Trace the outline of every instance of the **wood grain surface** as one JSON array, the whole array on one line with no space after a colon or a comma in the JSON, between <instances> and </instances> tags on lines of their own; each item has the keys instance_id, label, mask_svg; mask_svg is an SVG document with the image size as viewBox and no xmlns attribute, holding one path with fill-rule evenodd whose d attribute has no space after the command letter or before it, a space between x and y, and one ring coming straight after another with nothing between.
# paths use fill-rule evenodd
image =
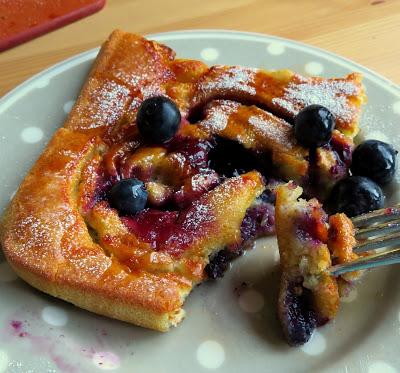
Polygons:
<instances>
[{"instance_id":1,"label":"wood grain surface","mask_svg":"<svg viewBox=\"0 0 400 373\"><path fill-rule=\"evenodd\" d=\"M257 32L275 35L301 41L336 53L362 64L399 84L400 80L400 0L203 0L108 0L104 9L98 13L0 54L0 96L37 72L68 57L101 44L113 29L118 28L142 34L187 29L215 28Z\"/></svg>"}]
</instances>

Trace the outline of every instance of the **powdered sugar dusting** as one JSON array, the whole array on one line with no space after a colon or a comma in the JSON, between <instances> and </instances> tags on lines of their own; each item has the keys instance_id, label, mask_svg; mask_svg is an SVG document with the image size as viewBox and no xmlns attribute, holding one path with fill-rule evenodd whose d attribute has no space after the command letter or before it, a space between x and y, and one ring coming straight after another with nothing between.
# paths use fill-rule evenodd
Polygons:
<instances>
[{"instance_id":1,"label":"powdered sugar dusting","mask_svg":"<svg viewBox=\"0 0 400 373\"><path fill-rule=\"evenodd\" d=\"M274 98L272 101L273 104L283 109L294 116L304 107L313 104L318 104L326 107L337 117L345 121L351 121L354 115L354 110L350 105L348 101L348 96L356 96L358 93L358 87L351 82L338 80L323 80L315 82L306 81L303 83L290 83L285 90L282 98Z\"/></svg>"},{"instance_id":2,"label":"powdered sugar dusting","mask_svg":"<svg viewBox=\"0 0 400 373\"><path fill-rule=\"evenodd\" d=\"M135 73L127 74L125 70L120 69L122 70L116 70L112 73L116 78L128 84L133 87L139 87L139 86L147 77L146 75L142 73L142 75L134 74Z\"/></svg>"},{"instance_id":3,"label":"powdered sugar dusting","mask_svg":"<svg viewBox=\"0 0 400 373\"><path fill-rule=\"evenodd\" d=\"M199 228L204 224L213 222L215 219L215 217L209 206L205 203L200 203L202 202L197 201L189 211L185 218L185 219L182 225L183 229L188 231L195 230Z\"/></svg>"},{"instance_id":4,"label":"powdered sugar dusting","mask_svg":"<svg viewBox=\"0 0 400 373\"><path fill-rule=\"evenodd\" d=\"M236 111L239 106L239 103L233 101L223 100L219 100L213 102L207 109L206 114L206 118L198 124L205 127L213 133L218 132L224 130L228 123L229 117L232 113Z\"/></svg>"},{"instance_id":5,"label":"powdered sugar dusting","mask_svg":"<svg viewBox=\"0 0 400 373\"><path fill-rule=\"evenodd\" d=\"M253 126L256 131L260 133L263 138L269 139L284 146L285 148L290 149L294 146L293 142L294 138L291 136L292 132L292 129L290 125L284 121L267 114L266 112L264 116L258 115L259 116L253 115L248 119L248 123Z\"/></svg>"},{"instance_id":6,"label":"powdered sugar dusting","mask_svg":"<svg viewBox=\"0 0 400 373\"><path fill-rule=\"evenodd\" d=\"M101 91L99 97L99 105L97 113L94 119L99 119L108 123L112 123L120 117L122 111L124 106L124 102L121 98L125 97L129 95L129 90L125 87L118 84L114 82L110 81Z\"/></svg>"},{"instance_id":7,"label":"powdered sugar dusting","mask_svg":"<svg viewBox=\"0 0 400 373\"><path fill-rule=\"evenodd\" d=\"M295 145L295 141L293 134L292 126L282 119L278 118L271 114L256 108L256 111L249 111L250 114L253 113L247 120L249 124L243 123L244 127L248 130L238 133L236 139L243 144L250 144L254 141L254 137L262 139L266 139L270 142L281 145L286 149L291 149ZM198 124L205 127L212 133L218 133L223 131L228 124L230 115L234 113L241 113L244 109L247 116L249 108L233 101L223 100L214 100L208 107L206 113L206 119ZM238 114L240 119L236 119L236 124L240 124L242 120L246 120L244 114Z\"/></svg>"},{"instance_id":8,"label":"powdered sugar dusting","mask_svg":"<svg viewBox=\"0 0 400 373\"><path fill-rule=\"evenodd\" d=\"M200 83L199 88L202 92L206 93L218 91L226 92L233 91L236 93L246 93L252 95L256 95L256 90L253 84L257 69L247 68L236 66L231 67L215 66L211 71L213 74L209 79L204 82Z\"/></svg>"},{"instance_id":9,"label":"powdered sugar dusting","mask_svg":"<svg viewBox=\"0 0 400 373\"><path fill-rule=\"evenodd\" d=\"M162 95L165 95L165 89L164 89L156 82L155 82L148 84L144 85L141 87L141 91L143 96L143 100L148 98L151 97Z\"/></svg>"},{"instance_id":10,"label":"powdered sugar dusting","mask_svg":"<svg viewBox=\"0 0 400 373\"><path fill-rule=\"evenodd\" d=\"M113 81L106 81L101 85L94 89L90 97L91 102L87 103L82 103L78 102L77 111L73 116L83 122L90 121L87 124L89 128L96 128L105 125L110 125L115 123L120 119L123 114L125 106L127 106L130 100L130 92L128 88ZM83 104L82 108L78 105Z\"/></svg>"}]
</instances>

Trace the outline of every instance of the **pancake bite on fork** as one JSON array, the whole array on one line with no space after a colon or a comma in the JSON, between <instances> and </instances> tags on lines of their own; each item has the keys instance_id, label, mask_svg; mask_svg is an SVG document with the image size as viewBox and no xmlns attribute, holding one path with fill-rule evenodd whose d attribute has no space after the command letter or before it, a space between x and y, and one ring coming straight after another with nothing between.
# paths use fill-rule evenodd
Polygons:
<instances>
[{"instance_id":1,"label":"pancake bite on fork","mask_svg":"<svg viewBox=\"0 0 400 373\"><path fill-rule=\"evenodd\" d=\"M278 186L276 194L276 231L280 256L281 276L278 305L278 314L286 340L291 345L296 346L301 345L308 341L317 326L321 326L334 319L339 309L340 299L340 294L345 292L349 285L361 277L361 271L350 272L335 278L329 271L333 264L342 264L356 260L359 256L352 251L356 244L354 227L350 219L344 214L336 214L329 217L318 200L314 198L308 201L300 198L304 190L292 182L285 185Z\"/></svg>"}]
</instances>

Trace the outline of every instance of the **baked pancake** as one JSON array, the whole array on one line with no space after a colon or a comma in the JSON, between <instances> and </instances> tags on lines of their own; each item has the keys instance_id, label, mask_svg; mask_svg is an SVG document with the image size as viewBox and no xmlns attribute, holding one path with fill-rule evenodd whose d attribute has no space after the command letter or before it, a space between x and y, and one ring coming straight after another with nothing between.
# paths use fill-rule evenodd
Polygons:
<instances>
[{"instance_id":1,"label":"baked pancake","mask_svg":"<svg viewBox=\"0 0 400 373\"><path fill-rule=\"evenodd\" d=\"M360 110L365 98L360 75L352 74L340 79L305 78L287 70L273 72L239 67L214 66L210 68L200 61L177 59L170 48L136 35L116 30L103 46L74 106L62 128L58 130L21 185L2 219L0 240L8 261L21 278L40 290L93 312L161 331L178 324L184 316L182 305L193 286L208 278L222 275L212 262L216 255L237 256L246 244L258 236L273 233L274 208L266 188L271 176L295 180L310 190L329 188L332 178L340 178L347 174L348 165L346 157L352 149L352 137L357 133ZM290 124L297 112L310 103L323 103L335 113L337 124L334 140L325 146L318 157L310 157L309 150L298 145L290 130ZM144 137L137 125L138 112L147 98L169 97L180 110L179 129L170 140L155 144ZM115 185L134 178L144 185L147 201L145 207L135 214L119 211L109 199ZM309 95L310 89L315 89L318 95ZM326 179L314 175L326 175Z\"/></svg>"},{"instance_id":2,"label":"baked pancake","mask_svg":"<svg viewBox=\"0 0 400 373\"><path fill-rule=\"evenodd\" d=\"M291 345L297 346L307 342L316 327L323 325L334 318L338 311L340 301L339 297L348 282L354 281L360 277L361 271L348 273L338 278L333 277L328 271L332 264L345 263L359 258L352 250L356 243L354 227L350 219L344 214L336 214L328 217L317 199L306 200L299 198L304 190L292 183L277 187L276 206L276 230L280 255L281 271L281 277L278 306L278 314L286 340Z\"/></svg>"}]
</instances>

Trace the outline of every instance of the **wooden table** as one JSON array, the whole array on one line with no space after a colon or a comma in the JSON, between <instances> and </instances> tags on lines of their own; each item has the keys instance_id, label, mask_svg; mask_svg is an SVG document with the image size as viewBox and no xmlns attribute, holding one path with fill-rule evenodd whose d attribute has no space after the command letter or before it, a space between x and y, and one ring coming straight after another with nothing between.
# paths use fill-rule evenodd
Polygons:
<instances>
[{"instance_id":1,"label":"wooden table","mask_svg":"<svg viewBox=\"0 0 400 373\"><path fill-rule=\"evenodd\" d=\"M106 7L98 13L0 54L0 96L34 74L55 63L80 52L99 45L108 35L112 29L119 28L143 34L184 29L216 28L258 32L276 35L308 43L332 51L362 64L400 84L400 0L209 0L167 0L108 0Z\"/></svg>"}]
</instances>

